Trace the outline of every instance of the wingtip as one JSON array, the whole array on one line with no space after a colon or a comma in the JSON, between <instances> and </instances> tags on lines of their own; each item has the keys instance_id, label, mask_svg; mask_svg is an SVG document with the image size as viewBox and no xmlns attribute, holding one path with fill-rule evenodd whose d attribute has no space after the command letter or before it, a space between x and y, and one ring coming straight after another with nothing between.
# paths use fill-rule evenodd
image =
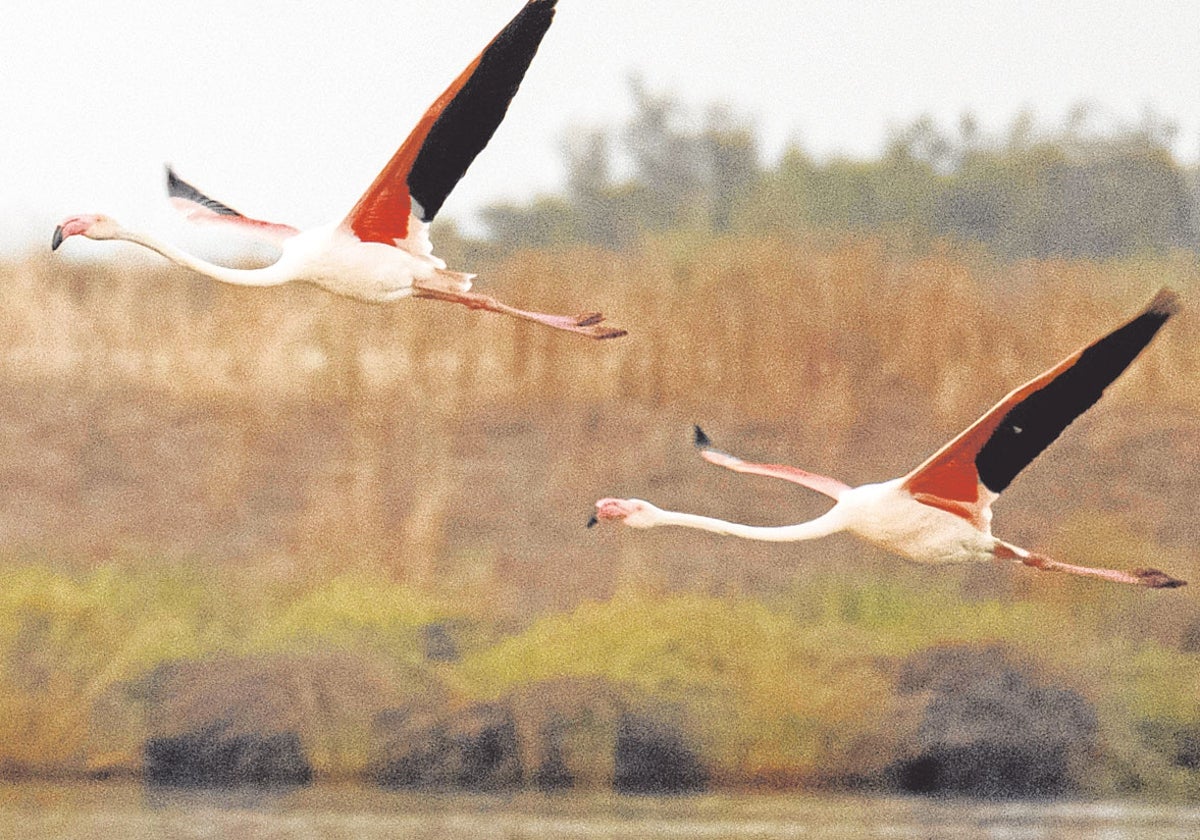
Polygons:
<instances>
[{"instance_id":1,"label":"wingtip","mask_svg":"<svg viewBox=\"0 0 1200 840\"><path fill-rule=\"evenodd\" d=\"M164 166L166 178L166 187L168 196L173 198L180 197L188 197L184 194L190 189L194 189L178 175L170 163L165 163Z\"/></svg>"},{"instance_id":2,"label":"wingtip","mask_svg":"<svg viewBox=\"0 0 1200 840\"><path fill-rule=\"evenodd\" d=\"M557 0L529 0L518 14L518 17L528 20L531 18L540 17L544 26L548 27L555 16Z\"/></svg>"},{"instance_id":3,"label":"wingtip","mask_svg":"<svg viewBox=\"0 0 1200 840\"><path fill-rule=\"evenodd\" d=\"M1147 307L1146 312L1167 318L1177 314L1181 307L1179 294L1172 289L1164 287L1158 291Z\"/></svg>"},{"instance_id":4,"label":"wingtip","mask_svg":"<svg viewBox=\"0 0 1200 840\"><path fill-rule=\"evenodd\" d=\"M586 523L586 528L590 529L597 525L599 521L598 517L593 513L589 518Z\"/></svg>"},{"instance_id":5,"label":"wingtip","mask_svg":"<svg viewBox=\"0 0 1200 840\"><path fill-rule=\"evenodd\" d=\"M711 445L711 440L697 423L693 425L694 445L700 449L708 449Z\"/></svg>"}]
</instances>

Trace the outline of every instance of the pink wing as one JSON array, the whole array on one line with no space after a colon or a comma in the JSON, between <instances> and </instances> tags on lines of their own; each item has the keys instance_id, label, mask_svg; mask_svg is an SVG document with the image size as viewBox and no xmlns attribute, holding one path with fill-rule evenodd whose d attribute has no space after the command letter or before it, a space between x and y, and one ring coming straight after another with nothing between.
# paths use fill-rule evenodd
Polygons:
<instances>
[{"instance_id":1,"label":"pink wing","mask_svg":"<svg viewBox=\"0 0 1200 840\"><path fill-rule=\"evenodd\" d=\"M1028 464L1062 433L1068 425L1099 400L1106 388L1126 369L1178 307L1178 295L1163 288L1137 317L1072 355L1034 379L1012 391L983 416L907 476L901 486L920 501L950 511L977 522L985 518L988 506Z\"/></svg>"},{"instance_id":2,"label":"pink wing","mask_svg":"<svg viewBox=\"0 0 1200 840\"><path fill-rule=\"evenodd\" d=\"M737 472L778 478L807 487L835 499L851 487L833 478L808 472L794 467L783 465L751 463L712 448L710 440L698 425L694 427L694 443L701 451L701 455L706 461Z\"/></svg>"},{"instance_id":3,"label":"pink wing","mask_svg":"<svg viewBox=\"0 0 1200 840\"><path fill-rule=\"evenodd\" d=\"M300 231L288 225L267 222L250 218L204 194L190 184L178 177L171 167L166 167L169 200L188 220L201 224L223 224L277 245Z\"/></svg>"},{"instance_id":4,"label":"pink wing","mask_svg":"<svg viewBox=\"0 0 1200 840\"><path fill-rule=\"evenodd\" d=\"M477 155L483 150L500 124L554 16L555 0L530 0L516 16L428 109L421 120L342 223L362 241L395 245L408 237L411 218L429 223Z\"/></svg>"}]
</instances>

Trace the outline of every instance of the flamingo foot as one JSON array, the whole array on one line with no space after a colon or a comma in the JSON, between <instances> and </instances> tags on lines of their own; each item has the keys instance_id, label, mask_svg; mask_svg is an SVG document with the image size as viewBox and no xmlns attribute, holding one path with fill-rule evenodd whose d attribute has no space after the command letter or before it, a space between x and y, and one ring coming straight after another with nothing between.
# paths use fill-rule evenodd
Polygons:
<instances>
[{"instance_id":1,"label":"flamingo foot","mask_svg":"<svg viewBox=\"0 0 1200 840\"><path fill-rule=\"evenodd\" d=\"M1055 571L1107 580L1118 583L1165 589L1178 588L1187 585L1186 581L1174 578L1162 571L1154 568L1138 568L1130 571L1080 566L1050 559L1009 544L998 541L992 552L998 559L1015 560L1027 566L1044 571Z\"/></svg>"},{"instance_id":2,"label":"flamingo foot","mask_svg":"<svg viewBox=\"0 0 1200 840\"><path fill-rule=\"evenodd\" d=\"M596 339L607 339L618 338L626 335L627 331L619 328L601 325L605 318L601 313L591 312L576 317L549 315L538 313L527 313L526 317L530 320L558 329L583 335Z\"/></svg>"},{"instance_id":3,"label":"flamingo foot","mask_svg":"<svg viewBox=\"0 0 1200 840\"><path fill-rule=\"evenodd\" d=\"M1178 588L1187 585L1187 582L1173 577L1155 568L1140 568L1130 571L1131 575L1138 579L1138 584L1152 588Z\"/></svg>"}]
</instances>

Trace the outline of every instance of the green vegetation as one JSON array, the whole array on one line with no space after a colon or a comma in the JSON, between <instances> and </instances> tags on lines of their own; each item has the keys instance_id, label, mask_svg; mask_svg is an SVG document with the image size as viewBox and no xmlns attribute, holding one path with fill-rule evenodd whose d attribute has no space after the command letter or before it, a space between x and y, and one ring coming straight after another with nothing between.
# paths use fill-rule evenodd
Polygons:
<instances>
[{"instance_id":1,"label":"green vegetation","mask_svg":"<svg viewBox=\"0 0 1200 840\"><path fill-rule=\"evenodd\" d=\"M647 232L690 230L718 233L845 231L886 232L926 243L939 236L983 244L1006 258L1086 257L1095 258L1200 247L1200 179L1172 157L1173 126L1150 113L1136 126L1099 127L1087 107L1077 107L1057 129L1038 126L1029 114L1020 114L1004 132L988 137L969 113L950 131L923 117L891 133L878 160L816 159L794 144L775 161L763 163L753 126L720 107L711 107L699 119L670 96L650 92L636 78L631 86L634 114L622 129L581 132L566 142L567 186L561 195L543 196L527 205L497 205L484 212L492 244L507 249L585 242L608 248L629 248Z\"/></svg>"},{"instance_id":2,"label":"green vegetation","mask_svg":"<svg viewBox=\"0 0 1200 840\"><path fill-rule=\"evenodd\" d=\"M907 657L936 645L1001 643L1060 683L1081 693L1101 713L1103 748L1090 775L1093 793L1154 789L1159 794L1188 792L1197 784L1190 772L1172 768L1181 736L1200 730L1200 664L1195 655L1151 638L1134 643L1104 620L1105 610L1082 612L1067 598L965 600L950 586L906 578L890 582L850 582L823 576L770 599L624 591L604 603L590 602L503 634L483 604L447 604L376 577L355 576L249 590L229 571L201 576L154 564L129 562L74 575L53 571L42 564L11 561L4 566L0 614L0 765L10 772L65 773L137 768L154 709L147 687L159 666L216 657L286 655L368 657L409 682L408 696L450 705L497 700L529 686L565 679L595 678L644 703L673 710L717 778L732 784L833 784L876 778L896 761L920 724L918 708L898 690L897 680ZM319 773L364 773L371 751L362 725L345 721L357 712L333 696L319 732L306 733ZM449 620L471 628L460 660L429 661L422 646L420 628ZM1116 592L1102 597L1114 611L1129 607L1141 593Z\"/></svg>"},{"instance_id":3,"label":"green vegetation","mask_svg":"<svg viewBox=\"0 0 1200 840\"><path fill-rule=\"evenodd\" d=\"M422 660L420 637L422 628L442 620L461 617L461 606L457 612L443 602L381 577L362 574L336 577L318 586L306 588L279 602L278 607L260 618L240 648L243 653L272 652L318 648L362 652L376 652L399 664L416 665Z\"/></svg>"}]
</instances>

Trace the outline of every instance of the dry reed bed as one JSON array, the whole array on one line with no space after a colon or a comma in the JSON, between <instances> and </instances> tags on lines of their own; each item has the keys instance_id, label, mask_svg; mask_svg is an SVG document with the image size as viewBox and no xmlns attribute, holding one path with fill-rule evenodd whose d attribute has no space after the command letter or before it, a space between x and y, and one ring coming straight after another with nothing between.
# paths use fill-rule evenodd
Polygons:
<instances>
[{"instance_id":1,"label":"dry reed bed","mask_svg":"<svg viewBox=\"0 0 1200 840\"><path fill-rule=\"evenodd\" d=\"M624 340L598 343L431 302L369 307L306 288L239 290L145 261L127 268L38 257L0 268L1 375L7 384L0 469L11 490L0 510L0 543L105 557L132 547L201 557L270 558L286 573L299 558L387 564L410 581L446 581L477 593L500 592L523 613L604 596L629 579L672 588L769 590L792 573L775 552L695 535L684 557L666 535L624 541L610 533L581 542L579 524L596 496L624 492L733 517L776 521L812 515L820 505L789 488L706 472L685 445L688 423L702 421L726 446L749 457L791 461L856 482L886 478L908 468L1014 386L1134 312L1163 284L1184 292L1185 310L1097 409L1045 456L1045 473L1074 488L1103 475L1103 485L1057 494L1054 480L1015 485L1003 531L1015 540L1046 538L1046 524L1079 508L1116 520L1142 538L1181 546L1199 537L1186 498L1194 498L1200 398L1193 290L1200 287L1200 269L1191 253L1115 262L997 262L971 249L944 245L918 255L876 238L743 238L706 241L681 236L652 240L627 255L578 248L524 253L481 267L479 287L515 304L557 311L599 308L631 332Z\"/></svg>"},{"instance_id":2,"label":"dry reed bed","mask_svg":"<svg viewBox=\"0 0 1200 840\"><path fill-rule=\"evenodd\" d=\"M809 412L831 419L857 415L889 380L934 395L939 414L962 416L1134 311L1161 284L1188 291L1198 285L1200 266L1190 253L1108 263L1048 261L1001 264L969 250L941 246L933 254L911 255L871 238L792 241L772 238L693 241L681 238L654 240L633 253L618 255L580 248L521 254L482 270L478 287L521 305L568 312L597 307L632 332L622 341L597 343L427 301L371 307L303 287L263 290L227 288L183 271L138 260L129 268L38 258L0 267L0 306L8 326L0 338L0 373L9 381L63 381L100 388L131 385L183 399L351 399L380 394L455 414L480 402L612 402L694 405L735 404L748 415L766 418ZM1128 377L1120 398L1142 398L1168 381L1171 392L1154 398L1197 407L1195 317L1185 312Z\"/></svg>"}]
</instances>

